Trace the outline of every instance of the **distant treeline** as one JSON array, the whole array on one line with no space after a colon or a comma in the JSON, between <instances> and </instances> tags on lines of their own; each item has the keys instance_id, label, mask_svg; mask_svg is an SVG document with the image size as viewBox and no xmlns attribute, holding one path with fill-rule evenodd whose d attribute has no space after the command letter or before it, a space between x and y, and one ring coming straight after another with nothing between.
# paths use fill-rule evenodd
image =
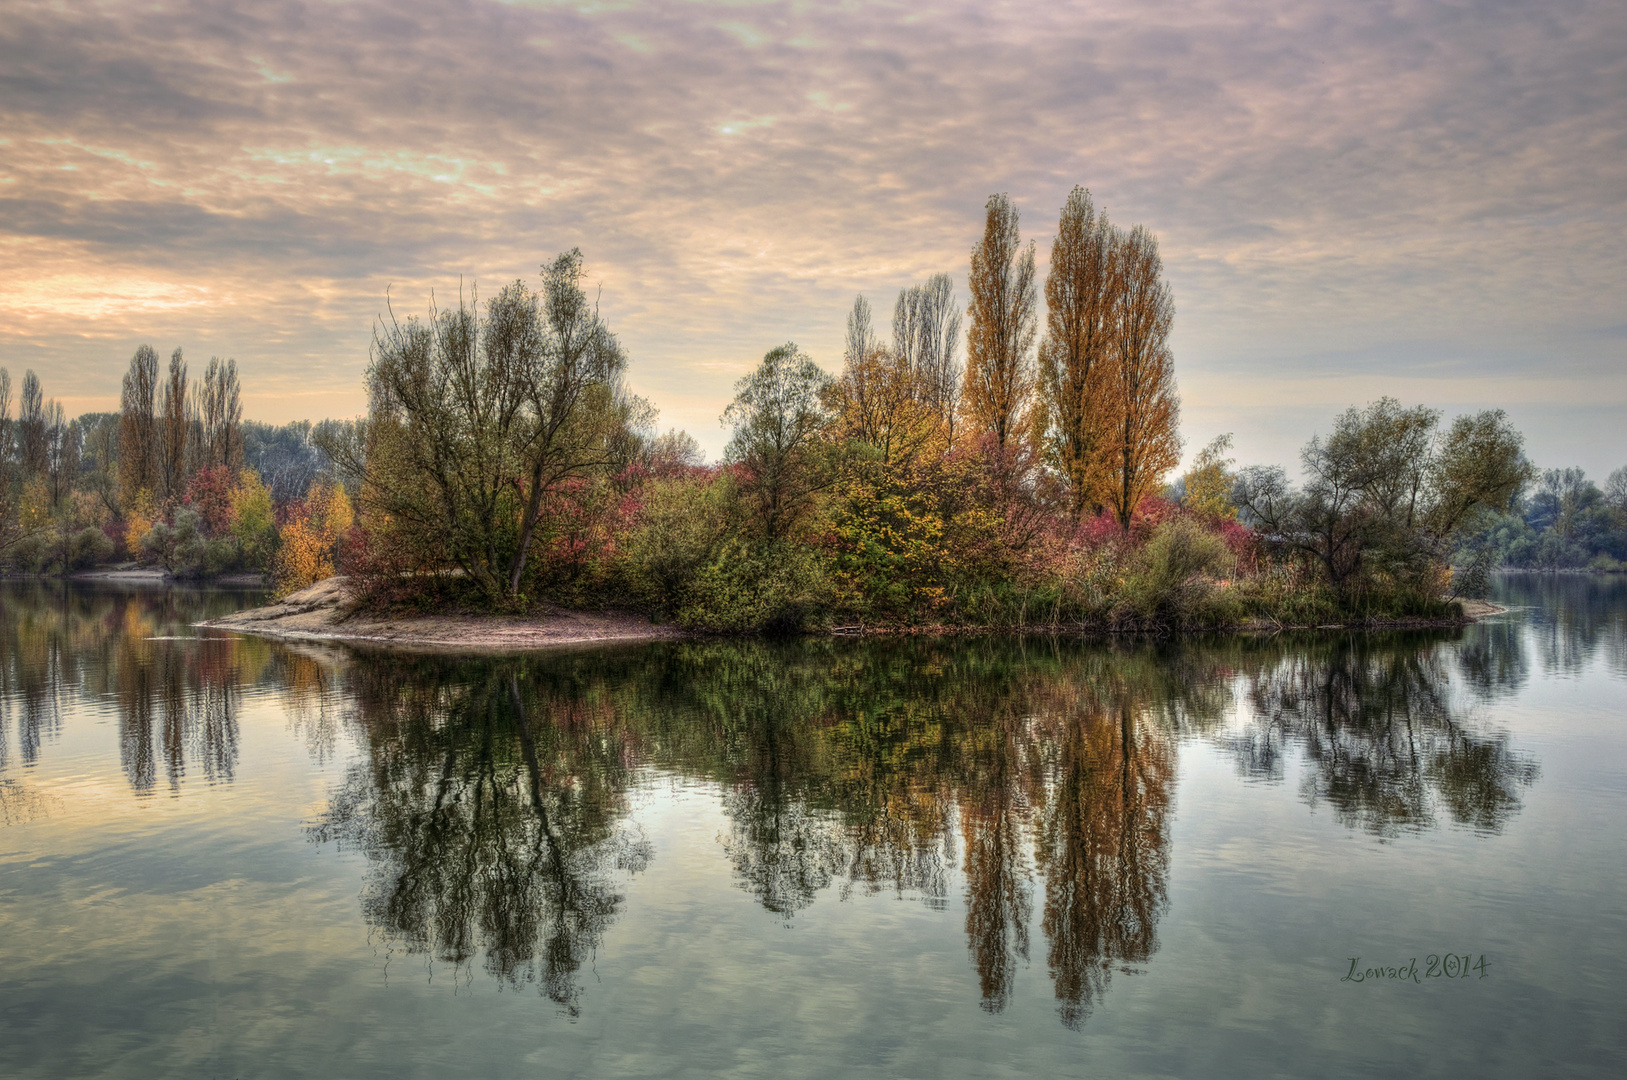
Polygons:
<instances>
[{"instance_id":1,"label":"distant treeline","mask_svg":"<svg viewBox=\"0 0 1627 1080\"><path fill-rule=\"evenodd\" d=\"M1574 470L1537 475L1502 411L1455 417L1386 399L1343 413L1302 451L1299 483L1280 467L1234 467L1227 435L1206 446L1180 478L1179 403L1169 342L1175 306L1151 232L1114 226L1079 187L1063 206L1043 287L1007 196L990 198L963 310L947 273L899 292L885 337L862 295L848 313L842 370L831 376L790 342L769 351L721 417L732 433L723 461L707 466L687 433L657 434L655 407L625 389L626 353L584 290L582 254L572 250L544 266L539 290L515 281L490 298L378 324L366 377L370 408L364 420L269 427L241 421L236 364L213 359L194 384L178 349L164 371L146 346L131 359L119 412L67 420L28 373L14 422L7 381L0 381L0 557L19 569L50 573L117 557L147 560L180 575L269 570L284 591L343 569L366 602L387 606L523 611L540 603L631 608L696 627L730 631L951 624L1161 628L1450 616L1449 596L1479 593L1494 565L1612 566L1627 552L1622 469L1601 493Z\"/></svg>"},{"instance_id":2,"label":"distant treeline","mask_svg":"<svg viewBox=\"0 0 1627 1080\"><path fill-rule=\"evenodd\" d=\"M0 568L35 574L67 573L114 561L135 561L161 567L178 576L213 576L235 572L301 574L300 558L313 517L335 516L342 529L350 525L345 495L332 481L331 464L318 445L324 432L344 428L343 421L298 422L279 427L242 419L236 362L212 357L201 381L191 380L182 351L176 348L163 373L155 350L143 345L132 358L124 380L120 411L67 418L59 403L47 399L34 371L24 373L13 417L10 373L0 367Z\"/></svg>"},{"instance_id":3,"label":"distant treeline","mask_svg":"<svg viewBox=\"0 0 1627 1080\"><path fill-rule=\"evenodd\" d=\"M1463 561L1483 558L1503 568L1547 571L1578 570L1627 571L1627 465L1612 471L1602 490L1580 468L1550 469L1541 472L1532 489L1524 493L1504 512L1483 516L1464 538Z\"/></svg>"}]
</instances>

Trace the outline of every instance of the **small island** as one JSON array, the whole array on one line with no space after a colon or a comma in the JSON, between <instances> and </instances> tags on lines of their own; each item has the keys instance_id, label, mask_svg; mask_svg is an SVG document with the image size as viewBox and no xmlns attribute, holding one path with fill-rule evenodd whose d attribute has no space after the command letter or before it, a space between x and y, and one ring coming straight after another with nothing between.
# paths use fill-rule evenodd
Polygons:
<instances>
[{"instance_id":1,"label":"small island","mask_svg":"<svg viewBox=\"0 0 1627 1080\"><path fill-rule=\"evenodd\" d=\"M277 602L215 623L244 633L435 647L518 648L715 634L1187 633L1457 625L1485 614L1488 574L1522 560L1611 571L1627 553L1627 468L1600 490L1575 470L1536 471L1506 414L1494 409L1454 417L1387 397L1340 413L1302 448L1297 478L1280 465L1237 465L1225 434L1184 460L1171 334L1175 305L1154 234L1111 224L1082 186L1062 206L1043 283L1009 197L992 195L970 263L965 307L946 272L899 292L885 337L865 296L847 311L841 368L831 375L793 342L769 349L721 414L732 435L721 461L706 462L690 434L656 427L657 408L627 387L628 355L592 300L580 250L545 263L538 288L519 281L414 318L379 320L366 373L367 415L277 428L243 421L236 362L214 358L195 382L178 348L163 371L154 348L138 348L124 377L120 411L68 420L28 371L13 422L9 374L0 373L0 567L21 572L243 582L269 581Z\"/></svg>"}]
</instances>

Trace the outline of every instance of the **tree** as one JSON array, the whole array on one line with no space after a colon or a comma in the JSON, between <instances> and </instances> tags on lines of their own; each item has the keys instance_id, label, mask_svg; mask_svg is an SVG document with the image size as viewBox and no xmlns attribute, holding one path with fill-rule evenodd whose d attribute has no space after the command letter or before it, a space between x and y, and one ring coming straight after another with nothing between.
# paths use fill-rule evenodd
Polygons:
<instances>
[{"instance_id":1,"label":"tree","mask_svg":"<svg viewBox=\"0 0 1627 1080\"><path fill-rule=\"evenodd\" d=\"M323 447L345 473L359 477L363 520L372 528L389 531L390 542L413 550L422 570L449 563L463 570L490 603L518 603L545 496L568 478L608 467L626 455L625 429L642 404L626 394L620 379L627 363L620 345L582 289L582 255L574 249L544 268L540 295L514 281L482 308L477 301L444 311L432 309L426 321L380 323L367 378L371 402L364 454L349 440L328 440Z\"/></svg>"},{"instance_id":2,"label":"tree","mask_svg":"<svg viewBox=\"0 0 1627 1080\"><path fill-rule=\"evenodd\" d=\"M1388 397L1359 410L1353 407L1339 415L1330 434L1313 438L1300 455L1307 479L1303 491L1294 491L1282 469L1253 467L1241 471L1232 497L1248 521L1281 545L1312 558L1341 598L1347 599L1368 585L1372 571L1428 592L1439 581L1454 540L1476 510L1506 508L1529 477L1521 438L1498 410L1458 418L1442 440L1434 437L1440 414L1424 407L1406 408Z\"/></svg>"},{"instance_id":3,"label":"tree","mask_svg":"<svg viewBox=\"0 0 1627 1080\"><path fill-rule=\"evenodd\" d=\"M991 196L986 205L985 233L971 255L968 354L963 397L969 419L976 430L993 432L1002 450L1017 433L1025 417L1034 382L1031 356L1036 330L1035 254L1032 240L1026 248L1020 245L1017 211L1005 194Z\"/></svg>"},{"instance_id":4,"label":"tree","mask_svg":"<svg viewBox=\"0 0 1627 1080\"><path fill-rule=\"evenodd\" d=\"M13 424L10 413L11 401L11 381L8 369L0 366L0 488L9 483L10 477L9 471L12 459Z\"/></svg>"},{"instance_id":5,"label":"tree","mask_svg":"<svg viewBox=\"0 0 1627 1080\"><path fill-rule=\"evenodd\" d=\"M952 280L948 274L932 275L927 282L901 291L894 307L892 351L911 373L919 402L935 416L946 445L953 445L961 392L963 367L958 358L961 316L956 304Z\"/></svg>"},{"instance_id":6,"label":"tree","mask_svg":"<svg viewBox=\"0 0 1627 1080\"><path fill-rule=\"evenodd\" d=\"M197 416L196 469L221 466L235 473L242 468L244 451L239 380L235 360L211 357L202 384L195 391L197 398L193 408Z\"/></svg>"},{"instance_id":7,"label":"tree","mask_svg":"<svg viewBox=\"0 0 1627 1080\"><path fill-rule=\"evenodd\" d=\"M913 457L938 429L939 411L926 400L929 394L906 353L878 342L870 328L870 307L862 296L857 298L848 320L848 344L841 377L827 386L826 401L840 435L874 448L883 465Z\"/></svg>"},{"instance_id":8,"label":"tree","mask_svg":"<svg viewBox=\"0 0 1627 1080\"><path fill-rule=\"evenodd\" d=\"M1235 460L1224 455L1233 445L1232 435L1228 433L1216 437L1197 454L1190 469L1183 478L1184 493L1181 504L1196 512L1213 517L1236 517L1236 509L1231 500L1234 478L1228 468Z\"/></svg>"},{"instance_id":9,"label":"tree","mask_svg":"<svg viewBox=\"0 0 1627 1080\"><path fill-rule=\"evenodd\" d=\"M47 403L42 412L45 428L45 446L43 475L47 482L52 508L61 508L67 502L79 470L80 454L79 433L74 424L68 420L62 405L54 400Z\"/></svg>"},{"instance_id":10,"label":"tree","mask_svg":"<svg viewBox=\"0 0 1627 1080\"><path fill-rule=\"evenodd\" d=\"M1523 437L1509 422L1504 410L1486 410L1474 415L1456 417L1429 460L1426 493L1431 533L1444 541L1458 532L1478 510L1504 511L1511 507L1535 473L1523 452Z\"/></svg>"},{"instance_id":11,"label":"tree","mask_svg":"<svg viewBox=\"0 0 1627 1080\"><path fill-rule=\"evenodd\" d=\"M179 500L184 493L187 475L190 421L187 392L187 367L180 347L173 351L169 364L167 382L162 393L158 448L159 495L165 500Z\"/></svg>"},{"instance_id":12,"label":"tree","mask_svg":"<svg viewBox=\"0 0 1627 1080\"><path fill-rule=\"evenodd\" d=\"M768 351L757 370L736 383L736 396L721 418L735 431L726 449L725 460L741 467L741 488L757 505L757 520L764 534L770 541L785 536L803 516L815 494L831 482L816 440L829 418L824 402L830 378L792 342Z\"/></svg>"},{"instance_id":13,"label":"tree","mask_svg":"<svg viewBox=\"0 0 1627 1080\"><path fill-rule=\"evenodd\" d=\"M1113 392L1108 380L1114 331L1114 263L1120 237L1103 212L1098 217L1087 189L1075 186L1063 208L1046 281L1047 330L1039 349L1040 391L1051 433L1051 451L1068 483L1072 511L1076 519L1102 502L1103 455L1112 437L1111 402Z\"/></svg>"},{"instance_id":14,"label":"tree","mask_svg":"<svg viewBox=\"0 0 1627 1080\"><path fill-rule=\"evenodd\" d=\"M23 475L30 478L42 475L47 467L48 422L40 382L33 370L27 370L24 377L19 405L18 432L18 455Z\"/></svg>"},{"instance_id":15,"label":"tree","mask_svg":"<svg viewBox=\"0 0 1627 1080\"><path fill-rule=\"evenodd\" d=\"M1156 238L1138 225L1118 245L1118 255L1113 262L1113 339L1108 354L1109 368L1106 381L1111 399L1113 421L1105 458L1106 500L1125 532L1141 500L1179 460L1179 402L1168 343L1174 312L1171 290L1162 279L1162 268Z\"/></svg>"},{"instance_id":16,"label":"tree","mask_svg":"<svg viewBox=\"0 0 1627 1080\"><path fill-rule=\"evenodd\" d=\"M123 381L119 433L119 495L121 507L127 509L134 505L143 491L152 494L158 490L158 434L156 416L158 358L151 346L144 344L136 350Z\"/></svg>"},{"instance_id":17,"label":"tree","mask_svg":"<svg viewBox=\"0 0 1627 1080\"><path fill-rule=\"evenodd\" d=\"M1627 514L1627 466L1623 466L1613 470L1607 479L1604 491L1605 498L1608 505L1619 514Z\"/></svg>"}]
</instances>

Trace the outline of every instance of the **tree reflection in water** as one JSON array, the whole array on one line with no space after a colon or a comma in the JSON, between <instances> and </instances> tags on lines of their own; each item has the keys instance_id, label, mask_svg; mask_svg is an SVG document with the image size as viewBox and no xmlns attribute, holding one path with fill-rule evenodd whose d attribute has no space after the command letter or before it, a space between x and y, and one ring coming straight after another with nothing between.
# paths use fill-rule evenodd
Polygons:
<instances>
[{"instance_id":1,"label":"tree reflection in water","mask_svg":"<svg viewBox=\"0 0 1627 1080\"><path fill-rule=\"evenodd\" d=\"M238 758L238 715L242 690L263 679L274 648L265 642L196 633L192 624L242 606L241 595L168 589L84 588L58 582L10 585L0 609L0 724L8 725L12 702L16 703L19 757L26 766L38 759L43 743L59 732L62 696L78 691L117 702L120 758L127 780L138 794L152 794L162 776L171 794L179 792L190 763L210 784L231 781ZM7 741L0 726L0 769L6 765Z\"/></svg>"},{"instance_id":2,"label":"tree reflection in water","mask_svg":"<svg viewBox=\"0 0 1627 1080\"><path fill-rule=\"evenodd\" d=\"M1502 828L1537 775L1536 764L1475 722L1464 700L1488 700L1526 678L1525 639L1496 623L1455 634L1367 634L1125 644L1017 639L688 643L524 657L418 657L292 648L239 638L174 639L211 613L209 594L9 589L0 619L0 773L36 762L61 726L65 693L116 702L122 767L134 791L179 790L187 770L228 782L239 764L238 714L246 687L277 688L290 724L323 761L348 733L361 749L310 835L362 851L369 864L363 914L389 941L471 973L477 962L504 985L533 985L572 1015L580 1008L580 972L619 914L625 877L646 866L651 849L629 819L629 793L660 773L714 788L727 821L719 840L738 884L783 921L824 897L883 892L946 910L959 894L979 1001L991 1012L1008 1007L1033 951L1041 947L1062 1022L1078 1028L1106 992L1112 972L1152 963L1169 895L1171 811L1179 742L1195 735L1222 742L1249 776L1281 778L1292 755L1304 759L1303 797L1348 825L1384 836L1450 821L1487 832ZM15 779L0 774L0 822L23 822L46 811ZM1590 623L1586 641L1617 648L1615 628Z\"/></svg>"},{"instance_id":3,"label":"tree reflection in water","mask_svg":"<svg viewBox=\"0 0 1627 1080\"><path fill-rule=\"evenodd\" d=\"M357 715L366 737L367 757L353 767L312 836L362 849L373 863L363 911L390 941L464 969L483 950L487 972L506 984L533 983L572 1016L578 1011L577 973L613 919L621 899L613 888L612 870L637 871L649 856L641 838L617 826L625 811L628 763L619 752L604 708L580 697L551 694L545 678L516 661L430 661L359 663L352 676Z\"/></svg>"},{"instance_id":4,"label":"tree reflection in water","mask_svg":"<svg viewBox=\"0 0 1627 1080\"><path fill-rule=\"evenodd\" d=\"M1485 832L1496 832L1521 803L1521 790L1537 779L1537 763L1511 749L1506 734L1475 731L1454 696L1452 669L1473 689L1486 676L1482 648L1452 649L1423 634L1356 634L1311 638L1280 646L1280 655L1261 657L1249 679L1255 723L1234 745L1246 773L1271 778L1282 776L1285 747L1299 746L1309 763L1301 791L1310 805L1329 804L1340 821L1384 837L1435 826L1442 808L1452 821Z\"/></svg>"}]
</instances>

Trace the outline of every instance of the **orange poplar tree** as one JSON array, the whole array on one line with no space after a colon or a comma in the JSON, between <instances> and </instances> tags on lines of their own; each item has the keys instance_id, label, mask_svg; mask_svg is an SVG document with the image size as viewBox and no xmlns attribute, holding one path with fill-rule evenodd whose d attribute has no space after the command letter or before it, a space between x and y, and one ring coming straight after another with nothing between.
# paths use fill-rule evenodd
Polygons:
<instances>
[{"instance_id":1,"label":"orange poplar tree","mask_svg":"<svg viewBox=\"0 0 1627 1080\"><path fill-rule=\"evenodd\" d=\"M1048 430L1049 454L1068 483L1071 509L1075 519L1102 505L1102 456L1114 433L1110 406L1114 397L1109 372L1114 329L1114 266L1120 234L1103 213L1098 215L1086 188L1075 186L1064 204L1046 278L1047 328L1039 350L1039 388Z\"/></svg>"},{"instance_id":2,"label":"orange poplar tree","mask_svg":"<svg viewBox=\"0 0 1627 1080\"><path fill-rule=\"evenodd\" d=\"M992 195L986 205L985 234L971 253L969 328L963 400L965 411L975 432L992 432L1002 450L1019 431L1032 396L1034 376L1031 354L1036 334L1037 297L1034 244L1020 245L1018 213L1006 194Z\"/></svg>"},{"instance_id":3,"label":"orange poplar tree","mask_svg":"<svg viewBox=\"0 0 1627 1080\"><path fill-rule=\"evenodd\" d=\"M1122 529L1127 532L1138 504L1179 461L1179 403L1168 340L1174 314L1172 293L1163 276L1156 238L1142 226L1137 226L1120 241L1112 278L1114 337L1108 355L1108 377L1114 421L1108 451L1104 458L1106 503L1112 509Z\"/></svg>"}]
</instances>

